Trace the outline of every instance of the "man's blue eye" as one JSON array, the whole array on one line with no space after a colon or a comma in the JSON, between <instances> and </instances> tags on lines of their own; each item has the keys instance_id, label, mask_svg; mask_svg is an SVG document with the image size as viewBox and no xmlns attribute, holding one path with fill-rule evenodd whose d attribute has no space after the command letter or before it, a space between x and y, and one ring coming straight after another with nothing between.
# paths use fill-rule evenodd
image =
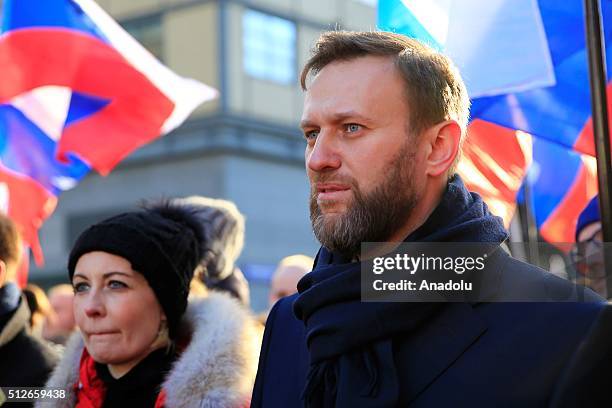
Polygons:
<instances>
[{"instance_id":1,"label":"man's blue eye","mask_svg":"<svg viewBox=\"0 0 612 408\"><path fill-rule=\"evenodd\" d=\"M361 126L357 124L349 124L345 126L347 127L346 128L349 133L353 133L359 131L361 128Z\"/></svg>"},{"instance_id":2,"label":"man's blue eye","mask_svg":"<svg viewBox=\"0 0 612 408\"><path fill-rule=\"evenodd\" d=\"M309 131L305 132L304 136L307 140L316 138L318 136L319 132L320 131Z\"/></svg>"}]
</instances>

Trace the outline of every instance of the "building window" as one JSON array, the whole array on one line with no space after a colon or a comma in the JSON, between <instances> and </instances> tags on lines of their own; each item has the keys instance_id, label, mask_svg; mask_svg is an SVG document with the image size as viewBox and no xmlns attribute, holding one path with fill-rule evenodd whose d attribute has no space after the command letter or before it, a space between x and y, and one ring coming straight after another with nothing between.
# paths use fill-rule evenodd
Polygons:
<instances>
[{"instance_id":1,"label":"building window","mask_svg":"<svg viewBox=\"0 0 612 408\"><path fill-rule=\"evenodd\" d=\"M251 10L246 10L243 16L243 43L244 47L243 62L244 69L246 73L256 78L268 80L284 84L290 84L296 81L296 27L294 22L282 18Z\"/></svg>"},{"instance_id":2,"label":"building window","mask_svg":"<svg viewBox=\"0 0 612 408\"><path fill-rule=\"evenodd\" d=\"M122 27L133 37L159 60L163 62L163 31L162 14L159 15L131 20L121 23Z\"/></svg>"}]
</instances>

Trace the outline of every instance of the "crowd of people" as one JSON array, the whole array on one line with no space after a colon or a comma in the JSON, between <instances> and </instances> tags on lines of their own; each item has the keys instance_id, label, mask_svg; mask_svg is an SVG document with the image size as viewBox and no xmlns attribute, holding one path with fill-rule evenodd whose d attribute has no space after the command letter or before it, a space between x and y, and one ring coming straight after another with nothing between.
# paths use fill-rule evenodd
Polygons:
<instances>
[{"instance_id":1,"label":"crowd of people","mask_svg":"<svg viewBox=\"0 0 612 408\"><path fill-rule=\"evenodd\" d=\"M0 371L0 384L15 387L34 386L67 389L66 400L57 401L56 406L184 406L237 407L248 406L254 382L265 316L258 318L249 311L249 285L236 263L244 245L244 217L232 202L193 195L192 197L150 203L138 210L120 215L94 225L81 234L73 247L68 264L69 279L72 283L53 286L46 293L37 285L29 284L20 291L15 282L21 242L16 226L8 217L0 215L0 241L5 245L0 254L6 268L1 280L0 303L7 306L0 312L2 317L0 353L10 353L12 359L3 361ZM303 255L294 255L281 260L272 280L271 299L294 293L298 280L311 269L313 259Z\"/></svg>"},{"instance_id":2,"label":"crowd of people","mask_svg":"<svg viewBox=\"0 0 612 408\"><path fill-rule=\"evenodd\" d=\"M492 251L483 275L499 277L489 289L491 297L527 293L538 302L453 301L449 302L369 302L362 299L360 274L367 259L360 246L365 242L484 242L498 248L509 238L506 229L478 195L467 190L456 169L469 117L469 99L460 74L450 59L417 41L393 33L331 31L320 36L300 76L305 98L301 125L306 143L305 164L311 188L310 213L313 231L321 246L315 258L297 254L281 259L271 280L270 312L258 317L249 310L249 286L236 263L244 246L245 218L230 201L195 196L151 202L88 227L76 240L67 259L67 282L45 291L33 284L20 289L15 282L22 246L17 229L8 217L0 216L0 386L66 389L65 398L35 402L41 407L401 407L561 407L605 405L607 377L612 355L608 333L612 325L601 253L601 223L596 196L577 221L576 245L570 256L577 266L577 281L594 289L578 290L574 284L514 258L503 250Z\"/></svg>"}]
</instances>

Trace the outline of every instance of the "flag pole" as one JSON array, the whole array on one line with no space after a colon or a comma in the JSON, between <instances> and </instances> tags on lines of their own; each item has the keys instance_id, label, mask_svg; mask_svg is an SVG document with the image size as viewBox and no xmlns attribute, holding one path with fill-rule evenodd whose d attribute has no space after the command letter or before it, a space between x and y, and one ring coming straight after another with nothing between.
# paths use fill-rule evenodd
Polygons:
<instances>
[{"instance_id":1,"label":"flag pole","mask_svg":"<svg viewBox=\"0 0 612 408\"><path fill-rule=\"evenodd\" d=\"M602 30L600 0L584 0L586 40L587 45L593 129L596 149L600 210L604 243L612 242L612 160L611 156L606 91L606 78L605 47ZM612 275L612 254L604 248L604 259L607 276ZM612 279L607 279L608 297L612 297Z\"/></svg>"},{"instance_id":2,"label":"flag pole","mask_svg":"<svg viewBox=\"0 0 612 408\"><path fill-rule=\"evenodd\" d=\"M521 188L523 193L523 202L518 204L519 213L522 229L524 242L526 243L525 252L527 262L540 267L540 262L538 246L538 232L537 225L534 214L532 210L533 206L532 190L527 179Z\"/></svg>"}]
</instances>

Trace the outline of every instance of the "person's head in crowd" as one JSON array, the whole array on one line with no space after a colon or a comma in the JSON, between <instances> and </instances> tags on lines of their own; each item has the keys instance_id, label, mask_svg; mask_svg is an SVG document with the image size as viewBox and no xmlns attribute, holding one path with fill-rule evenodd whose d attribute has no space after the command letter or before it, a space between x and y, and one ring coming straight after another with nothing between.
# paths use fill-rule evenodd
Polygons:
<instances>
[{"instance_id":1,"label":"person's head in crowd","mask_svg":"<svg viewBox=\"0 0 612 408\"><path fill-rule=\"evenodd\" d=\"M281 298L296 293L298 281L306 274L312 270L314 258L301 254L284 257L278 264L272 278L269 296L269 305L271 306Z\"/></svg>"},{"instance_id":2,"label":"person's head in crowd","mask_svg":"<svg viewBox=\"0 0 612 408\"><path fill-rule=\"evenodd\" d=\"M202 228L202 233L205 237L206 247L204 251L196 273L209 289L227 292L247 306L249 305L249 285L243 274L235 264L244 246L245 222L244 217L233 202L226 200L216 199L200 196L192 196L188 197L175 199L171 201L192 208Z\"/></svg>"},{"instance_id":3,"label":"person's head in crowd","mask_svg":"<svg viewBox=\"0 0 612 408\"><path fill-rule=\"evenodd\" d=\"M21 248L22 244L21 237L14 222L10 218L0 213L0 287L8 283L15 283L17 278L17 272L21 256Z\"/></svg>"},{"instance_id":4,"label":"person's head in crowd","mask_svg":"<svg viewBox=\"0 0 612 408\"><path fill-rule=\"evenodd\" d=\"M0 214L0 385L10 385L16 387L42 387L58 360L58 352L37 335L39 320L39 316L34 307L29 305L34 296L29 296L21 291L17 282L17 272L22 252L22 244L19 232L13 221L4 214ZM31 327L34 326L34 334Z\"/></svg>"},{"instance_id":5,"label":"person's head in crowd","mask_svg":"<svg viewBox=\"0 0 612 408\"><path fill-rule=\"evenodd\" d=\"M69 257L68 269L74 290L74 313L77 325L82 333L86 349L95 361L106 365L113 376L120 377L153 351L170 346L175 339L180 319L185 311L191 280L201 253L200 244L203 240L192 212L162 203L159 207L120 214L92 226L83 232L76 241Z\"/></svg>"},{"instance_id":6,"label":"person's head in crowd","mask_svg":"<svg viewBox=\"0 0 612 408\"><path fill-rule=\"evenodd\" d=\"M43 337L48 340L52 341L59 344L64 344L75 329L76 326L73 309L73 305L74 293L71 284L59 284L52 287L48 290L48 296L49 302L54 313L50 314L44 325L43 332Z\"/></svg>"},{"instance_id":7,"label":"person's head in crowd","mask_svg":"<svg viewBox=\"0 0 612 408\"><path fill-rule=\"evenodd\" d=\"M586 285L604 297L607 297L606 277L604 265L603 250L603 238L602 227L598 196L595 196L582 211L577 222L575 235L576 243L571 253L573 262L575 266L577 274L577 282Z\"/></svg>"},{"instance_id":8,"label":"person's head in crowd","mask_svg":"<svg viewBox=\"0 0 612 408\"><path fill-rule=\"evenodd\" d=\"M74 314L79 331L67 342L64 359L50 379L46 386L68 388L70 401L86 400L97 394L104 406L157 406L165 400L165 406L241 406L250 395L257 365L257 350L260 342L253 319L246 310L227 294L211 293L207 295L192 285L194 273L206 248L202 227L193 208L166 200L144 203L140 210L123 213L100 222L86 229L77 239L69 255L68 271L74 290ZM83 386L75 387L74 378Z\"/></svg>"},{"instance_id":9,"label":"person's head in crowd","mask_svg":"<svg viewBox=\"0 0 612 408\"><path fill-rule=\"evenodd\" d=\"M357 257L362 242L401 242L409 232L425 222L440 200L450 177L454 175L469 116L469 101L466 89L455 66L448 58L415 40L398 34L375 32L350 33L337 31L324 33L319 39L301 74L301 85L306 92L301 126L307 145L305 153L306 167L311 186L310 211L314 234L325 247L350 259Z\"/></svg>"},{"instance_id":10,"label":"person's head in crowd","mask_svg":"<svg viewBox=\"0 0 612 408\"><path fill-rule=\"evenodd\" d=\"M27 301L30 312L30 325L32 333L42 338L43 327L47 319L54 319L54 312L44 291L44 290L37 285L30 283L23 289L23 293Z\"/></svg>"}]
</instances>

